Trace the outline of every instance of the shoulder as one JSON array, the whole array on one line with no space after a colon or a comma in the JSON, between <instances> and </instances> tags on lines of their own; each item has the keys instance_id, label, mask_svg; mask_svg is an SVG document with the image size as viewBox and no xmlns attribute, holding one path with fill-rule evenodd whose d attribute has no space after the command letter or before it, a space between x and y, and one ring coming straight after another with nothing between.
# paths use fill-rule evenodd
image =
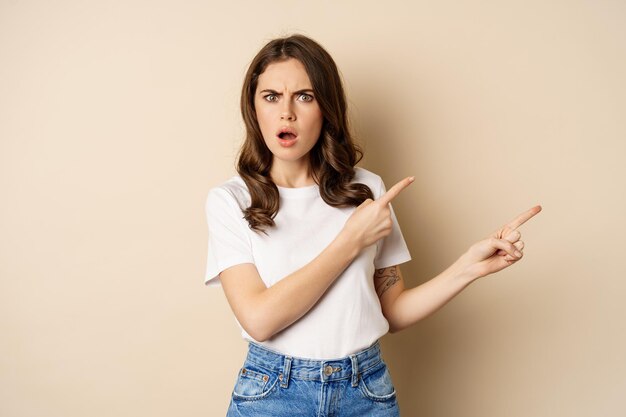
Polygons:
<instances>
[{"instance_id":1,"label":"shoulder","mask_svg":"<svg viewBox=\"0 0 626 417\"><path fill-rule=\"evenodd\" d=\"M376 199L379 197L379 192L383 186L383 181L381 177L377 174L373 172L362 167L355 167L355 175L352 182L362 183L370 187Z\"/></svg>"},{"instance_id":2,"label":"shoulder","mask_svg":"<svg viewBox=\"0 0 626 417\"><path fill-rule=\"evenodd\" d=\"M381 181L381 177L377 174L365 168L357 166L355 166L354 169L355 171L355 175L354 180L368 181L377 182Z\"/></svg>"},{"instance_id":3,"label":"shoulder","mask_svg":"<svg viewBox=\"0 0 626 417\"><path fill-rule=\"evenodd\" d=\"M242 178L238 175L235 175L225 181L209 189L206 201L207 208L217 206L224 207L229 206L232 208L239 207L240 210L244 210L250 205L251 199L250 194L246 185Z\"/></svg>"}]
</instances>

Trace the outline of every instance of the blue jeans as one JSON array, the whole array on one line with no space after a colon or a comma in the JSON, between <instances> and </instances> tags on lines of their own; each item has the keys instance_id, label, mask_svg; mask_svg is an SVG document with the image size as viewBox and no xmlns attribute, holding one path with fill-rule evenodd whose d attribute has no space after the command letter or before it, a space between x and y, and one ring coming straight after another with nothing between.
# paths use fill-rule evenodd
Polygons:
<instances>
[{"instance_id":1,"label":"blue jeans","mask_svg":"<svg viewBox=\"0 0 626 417\"><path fill-rule=\"evenodd\" d=\"M396 392L388 368L381 356L379 340L368 348L344 358L321 360L293 357L276 352L254 342L249 342L248 353L244 363L238 374L226 417L244 416L267 417L353 417L399 417L399 408L396 397Z\"/></svg>"}]
</instances>

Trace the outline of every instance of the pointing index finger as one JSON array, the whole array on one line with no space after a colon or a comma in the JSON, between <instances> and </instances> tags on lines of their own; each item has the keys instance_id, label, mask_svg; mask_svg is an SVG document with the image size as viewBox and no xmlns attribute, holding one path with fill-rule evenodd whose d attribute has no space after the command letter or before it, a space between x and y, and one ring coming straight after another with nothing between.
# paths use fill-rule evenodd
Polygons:
<instances>
[{"instance_id":1,"label":"pointing index finger","mask_svg":"<svg viewBox=\"0 0 626 417\"><path fill-rule=\"evenodd\" d=\"M390 203L392 199L396 197L401 191L414 181L415 177L411 176L412 177L407 177L397 183L392 187L384 194L377 200L384 204Z\"/></svg>"},{"instance_id":2,"label":"pointing index finger","mask_svg":"<svg viewBox=\"0 0 626 417\"><path fill-rule=\"evenodd\" d=\"M507 226L510 230L514 230L523 224L542 210L542 207L539 205L533 207L519 215L517 217L507 224Z\"/></svg>"}]
</instances>

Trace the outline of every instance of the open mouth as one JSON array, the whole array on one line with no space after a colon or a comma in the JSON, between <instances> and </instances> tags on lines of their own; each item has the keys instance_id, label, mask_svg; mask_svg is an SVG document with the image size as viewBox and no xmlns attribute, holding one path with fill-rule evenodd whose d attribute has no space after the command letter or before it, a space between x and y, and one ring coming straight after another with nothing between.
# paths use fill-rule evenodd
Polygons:
<instances>
[{"instance_id":1,"label":"open mouth","mask_svg":"<svg viewBox=\"0 0 626 417\"><path fill-rule=\"evenodd\" d=\"M285 141L289 141L297 138L298 136L296 131L294 127L284 125L286 126L283 126L276 132L276 136L280 139Z\"/></svg>"},{"instance_id":2,"label":"open mouth","mask_svg":"<svg viewBox=\"0 0 626 417\"><path fill-rule=\"evenodd\" d=\"M291 140L296 138L297 137L295 134L288 132L282 132L278 134L278 137L283 140Z\"/></svg>"}]
</instances>

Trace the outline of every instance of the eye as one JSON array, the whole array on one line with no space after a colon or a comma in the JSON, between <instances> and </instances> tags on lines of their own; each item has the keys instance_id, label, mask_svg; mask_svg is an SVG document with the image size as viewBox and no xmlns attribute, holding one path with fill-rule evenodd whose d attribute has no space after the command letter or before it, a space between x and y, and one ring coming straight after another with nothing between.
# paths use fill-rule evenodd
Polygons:
<instances>
[{"instance_id":1,"label":"eye","mask_svg":"<svg viewBox=\"0 0 626 417\"><path fill-rule=\"evenodd\" d=\"M276 94L272 94L264 95L264 99L269 102L273 102L277 101ZM314 96L304 93L303 93L299 96L306 98L302 101L306 102L310 102L314 100Z\"/></svg>"}]
</instances>

